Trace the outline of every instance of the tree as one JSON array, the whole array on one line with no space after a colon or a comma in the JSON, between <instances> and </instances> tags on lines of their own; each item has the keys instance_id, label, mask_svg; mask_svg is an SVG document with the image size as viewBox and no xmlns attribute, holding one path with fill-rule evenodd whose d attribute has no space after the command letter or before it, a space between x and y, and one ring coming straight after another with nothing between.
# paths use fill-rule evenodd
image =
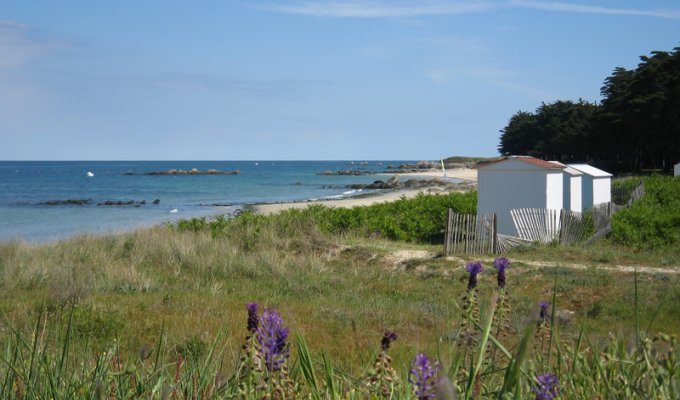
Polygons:
<instances>
[{"instance_id":1,"label":"tree","mask_svg":"<svg viewBox=\"0 0 680 400\"><path fill-rule=\"evenodd\" d=\"M600 105L580 100L576 102L562 100L551 103L542 103L534 113L519 111L511 117L506 127L502 130L498 150L503 155L524 154L547 159L556 159L562 161L587 161L606 166L612 169L635 171L646 168L663 168L670 171L673 164L680 161L680 47L675 47L672 52L655 51L649 56L640 57L641 61L635 69L616 68L611 75L605 79L601 92L603 99Z\"/></svg>"},{"instance_id":2,"label":"tree","mask_svg":"<svg viewBox=\"0 0 680 400\"><path fill-rule=\"evenodd\" d=\"M566 101L558 101L548 104L544 103L533 113L520 111L513 115L508 124L502 131L499 148L499 152L504 155L516 154L521 155L530 155L535 157L562 160L583 160L588 154L591 147L588 141L593 132L592 123L598 109L597 105L580 100L578 102Z\"/></svg>"}]
</instances>

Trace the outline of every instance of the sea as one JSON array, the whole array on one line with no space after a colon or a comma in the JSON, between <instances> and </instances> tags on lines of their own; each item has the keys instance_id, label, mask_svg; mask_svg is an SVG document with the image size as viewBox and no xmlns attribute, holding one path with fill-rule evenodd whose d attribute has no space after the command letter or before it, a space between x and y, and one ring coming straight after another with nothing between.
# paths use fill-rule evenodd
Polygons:
<instances>
[{"instance_id":1,"label":"sea","mask_svg":"<svg viewBox=\"0 0 680 400\"><path fill-rule=\"evenodd\" d=\"M348 188L352 184L364 184L390 177L371 174L353 176L321 174L326 171L336 172L349 170L379 173L386 172L386 167L415 162L412 160L395 160L391 161L0 161L0 240L20 240L35 243L64 239L81 233L106 234L196 217L209 217L217 215L233 215L247 205L256 204L344 198L369 194L375 191ZM238 175L145 175L145 173L175 169L188 171L194 169L202 170L239 171Z\"/></svg>"}]
</instances>

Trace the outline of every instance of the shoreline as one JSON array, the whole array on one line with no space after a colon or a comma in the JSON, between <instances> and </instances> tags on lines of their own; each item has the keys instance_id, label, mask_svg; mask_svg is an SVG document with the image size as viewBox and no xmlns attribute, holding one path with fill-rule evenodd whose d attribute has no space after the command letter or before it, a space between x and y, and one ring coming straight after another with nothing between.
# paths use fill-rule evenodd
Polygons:
<instances>
[{"instance_id":1,"label":"shoreline","mask_svg":"<svg viewBox=\"0 0 680 400\"><path fill-rule=\"evenodd\" d=\"M255 204L251 205L258 214L268 215L291 209L300 209L305 208L311 205L320 205L343 208L350 208L360 206L365 206L387 202L392 202L403 198L412 198L421 193L430 194L436 194L447 193L458 190L449 190L436 186L417 189L395 190L387 192L381 192L366 196L361 195L347 198L335 199L314 200L291 202L267 203ZM446 170L447 178L463 180L461 190L469 190L468 185L476 184L477 180L477 169L458 168L454 169ZM427 170L423 171L406 173L384 173L384 175L397 175L407 178L443 178L443 174L441 170Z\"/></svg>"},{"instance_id":2,"label":"shoreline","mask_svg":"<svg viewBox=\"0 0 680 400\"><path fill-rule=\"evenodd\" d=\"M271 203L246 203L225 204L217 202L214 204L186 205L176 202L165 202L157 209L120 207L102 208L94 207L94 203L80 209L76 217L82 219L82 223L76 224L72 223L73 212L69 210L76 206L45 208L41 214L46 221L29 229L0 229L0 243L20 241L32 244L41 244L57 242L81 235L113 235L175 222L180 219L190 219L196 217L214 218L219 215L230 217L237 214L243 209L253 208L259 214L269 214L291 208L302 208L314 204L321 204L334 207L344 207L365 206L377 203L396 201L403 197L411 198L420 193L434 194L468 190L476 181L476 170L463 168L447 170L447 176L454 185L438 185L437 181L443 177L442 171L437 169L403 173L387 171L374 174L374 179L387 181L391 177L398 176L404 181L412 179L432 180L427 186L396 189L384 188L376 190L357 190L353 193L348 192L335 196L315 198L300 197L296 201L274 199ZM31 217L32 207L24 207L13 211L14 215ZM7 209L0 208L0 216L7 212ZM175 208L179 211L172 213Z\"/></svg>"}]
</instances>

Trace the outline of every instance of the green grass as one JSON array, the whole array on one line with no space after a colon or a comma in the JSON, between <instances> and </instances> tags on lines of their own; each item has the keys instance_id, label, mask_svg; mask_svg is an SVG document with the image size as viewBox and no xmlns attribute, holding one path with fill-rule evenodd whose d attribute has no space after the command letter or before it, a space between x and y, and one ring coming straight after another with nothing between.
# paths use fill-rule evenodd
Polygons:
<instances>
[{"instance_id":1,"label":"green grass","mask_svg":"<svg viewBox=\"0 0 680 400\"><path fill-rule=\"evenodd\" d=\"M396 330L400 337L388 353L401 382L395 398L405 398L408 391L407 372L414 355L422 351L441 361L461 395L476 393L468 383L470 368L482 371L482 398L495 398L499 389L528 395L535 373L578 367L568 398L593 398L597 390L626 390L620 379L648 389L663 366L651 341L658 331L679 334L680 280L677 274L653 271L636 275L611 271L619 264L677 268L677 250L628 248L609 243L588 248L553 246L522 247L507 255L513 262L508 274L509 332L500 340L488 335L489 346L497 349L494 363L487 360L486 351L468 350L469 359L456 343L463 319L460 307L468 278L463 266L470 257L395 260L394 253L405 249L439 253L442 246L412 241L394 241L369 229L333 229L316 222L327 211L315 208L310 212L288 212L269 217L246 214L232 221L190 221L111 236L83 236L39 246L15 242L0 243L0 343L5 361L0 360L0 388L15 397L18 382L32 380L30 361L41 363L33 381L41 393L49 393L51 381L62 389L53 398L92 397L100 382L118 385L117 398L160 395L168 386L184 394L207 389L218 376L231 376L238 369L245 328L245 304L253 301L278 309L292 332L300 332L306 343L293 351L290 374L303 393L310 393L311 378L324 398L330 398L328 374L343 397L355 389L355 398L364 398L357 380L369 375L384 330ZM534 348L536 340L525 335L527 328L535 324L538 301L555 303L554 324L559 329L549 364ZM486 256L478 290L482 321L477 330L481 334L489 317L496 283L490 256ZM316 378L302 367L301 348L307 349ZM178 381L174 379L179 355L186 359ZM141 361L140 349L154 350L152 356ZM648 343L635 341L638 336L651 339ZM113 355L118 358L119 370L114 369ZM586 265L584 269L571 268L572 264ZM641 366L640 357L652 357ZM634 322L639 316L640 335ZM402 205L410 213L416 208ZM505 354L517 355L513 362ZM610 398L627 398L622 393Z\"/></svg>"}]
</instances>

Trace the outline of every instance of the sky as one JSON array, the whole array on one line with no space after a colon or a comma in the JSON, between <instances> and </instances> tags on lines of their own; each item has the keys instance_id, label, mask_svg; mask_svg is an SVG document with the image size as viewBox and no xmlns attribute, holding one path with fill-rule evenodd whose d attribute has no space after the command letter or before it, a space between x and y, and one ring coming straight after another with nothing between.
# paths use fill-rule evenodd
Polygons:
<instances>
[{"instance_id":1,"label":"sky","mask_svg":"<svg viewBox=\"0 0 680 400\"><path fill-rule=\"evenodd\" d=\"M366 160L435 159L453 155L496 156L500 132L516 111L533 111L544 102L582 99L597 103L603 81L617 67L636 68L640 57L656 50L669 51L680 45L680 3L676 0L591 0L558 2L538 0L309 1L305 0L211 1L66 1L0 0L0 160Z\"/></svg>"}]
</instances>

